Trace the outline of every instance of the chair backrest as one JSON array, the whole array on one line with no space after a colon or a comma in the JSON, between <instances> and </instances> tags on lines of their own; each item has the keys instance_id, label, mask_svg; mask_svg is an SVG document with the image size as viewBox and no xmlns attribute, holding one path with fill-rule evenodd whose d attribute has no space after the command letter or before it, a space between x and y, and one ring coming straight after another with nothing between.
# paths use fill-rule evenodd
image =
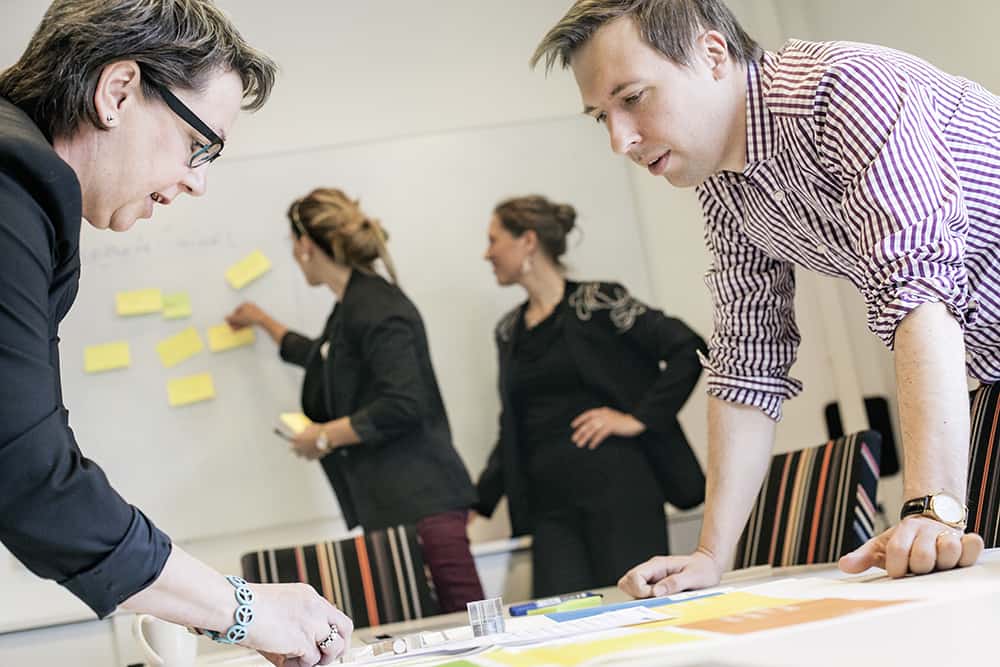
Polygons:
<instances>
[{"instance_id":1,"label":"chair backrest","mask_svg":"<svg viewBox=\"0 0 1000 667\"><path fill-rule=\"evenodd\" d=\"M966 531L980 533L987 549L1000 546L1000 436L1000 384L981 386L972 392L971 413L971 430L967 500L969 511Z\"/></svg>"},{"instance_id":2,"label":"chair backrest","mask_svg":"<svg viewBox=\"0 0 1000 667\"><path fill-rule=\"evenodd\" d=\"M437 615L440 610L429 574L425 566L415 527L410 525L371 531L362 536L336 541L250 552L240 557L244 579L259 583L308 583L327 599L352 618L356 627L369 627Z\"/></svg>"},{"instance_id":3,"label":"chair backrest","mask_svg":"<svg viewBox=\"0 0 1000 667\"><path fill-rule=\"evenodd\" d=\"M738 568L769 564L783 566L833 562L870 539L874 532L881 437L876 431L864 431L832 440L820 446L774 456L760 493L738 544L734 566Z\"/></svg>"}]
</instances>

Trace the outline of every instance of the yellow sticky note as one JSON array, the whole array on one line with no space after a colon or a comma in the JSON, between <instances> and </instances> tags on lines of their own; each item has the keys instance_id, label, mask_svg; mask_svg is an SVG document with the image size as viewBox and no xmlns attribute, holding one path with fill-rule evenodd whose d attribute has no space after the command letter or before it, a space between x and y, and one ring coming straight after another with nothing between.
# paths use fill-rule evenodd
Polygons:
<instances>
[{"instance_id":1,"label":"yellow sticky note","mask_svg":"<svg viewBox=\"0 0 1000 667\"><path fill-rule=\"evenodd\" d=\"M173 407L178 407L215 398L214 384L210 372L168 380L167 388L169 405Z\"/></svg>"},{"instance_id":2,"label":"yellow sticky note","mask_svg":"<svg viewBox=\"0 0 1000 667\"><path fill-rule=\"evenodd\" d=\"M128 316L141 315L159 312L163 310L163 300L161 290L157 289L143 289L125 292L121 292L116 295L116 304L117 314L121 316Z\"/></svg>"},{"instance_id":3,"label":"yellow sticky note","mask_svg":"<svg viewBox=\"0 0 1000 667\"><path fill-rule=\"evenodd\" d=\"M208 328L209 347L212 352L219 352L242 346L253 344L255 338L253 327L248 327L238 330L233 329L226 323Z\"/></svg>"},{"instance_id":4,"label":"yellow sticky note","mask_svg":"<svg viewBox=\"0 0 1000 667\"><path fill-rule=\"evenodd\" d=\"M190 317L192 314L190 299L188 293L184 292L180 292L163 296L163 317L166 319L177 319Z\"/></svg>"},{"instance_id":5,"label":"yellow sticky note","mask_svg":"<svg viewBox=\"0 0 1000 667\"><path fill-rule=\"evenodd\" d=\"M164 367L170 368L201 352L204 347L202 340L197 331L194 327L190 327L175 335L158 343L156 348Z\"/></svg>"},{"instance_id":6,"label":"yellow sticky note","mask_svg":"<svg viewBox=\"0 0 1000 667\"><path fill-rule=\"evenodd\" d=\"M241 289L248 284L255 280L268 271L271 267L271 262L261 251L256 250L229 268L225 274L226 279L234 289Z\"/></svg>"},{"instance_id":7,"label":"yellow sticky note","mask_svg":"<svg viewBox=\"0 0 1000 667\"><path fill-rule=\"evenodd\" d=\"M130 351L128 342L120 341L85 348L84 358L84 369L86 373L98 373L123 368L130 367Z\"/></svg>"},{"instance_id":8,"label":"yellow sticky note","mask_svg":"<svg viewBox=\"0 0 1000 667\"><path fill-rule=\"evenodd\" d=\"M310 419L301 413L281 413L280 418L281 422L294 434L298 434L305 430L312 423Z\"/></svg>"}]
</instances>

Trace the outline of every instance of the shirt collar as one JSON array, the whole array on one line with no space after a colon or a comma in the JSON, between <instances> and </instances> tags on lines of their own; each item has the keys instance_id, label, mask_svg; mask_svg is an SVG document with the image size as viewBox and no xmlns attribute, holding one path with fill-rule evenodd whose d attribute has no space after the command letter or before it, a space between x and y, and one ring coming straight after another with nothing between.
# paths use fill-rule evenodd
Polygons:
<instances>
[{"instance_id":1,"label":"shirt collar","mask_svg":"<svg viewBox=\"0 0 1000 667\"><path fill-rule=\"evenodd\" d=\"M743 172L744 176L750 176L758 164L776 156L780 149L778 132L775 121L766 104L766 92L770 85L776 65L776 55L770 52L765 52L761 62L750 62L747 68L747 99L746 103L747 135L747 165Z\"/></svg>"}]
</instances>

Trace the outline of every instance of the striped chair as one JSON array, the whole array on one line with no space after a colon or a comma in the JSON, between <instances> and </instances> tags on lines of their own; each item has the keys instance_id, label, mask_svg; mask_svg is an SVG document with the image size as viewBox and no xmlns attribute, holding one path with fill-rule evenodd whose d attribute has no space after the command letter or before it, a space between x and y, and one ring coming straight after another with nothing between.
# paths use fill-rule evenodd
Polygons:
<instances>
[{"instance_id":1,"label":"striped chair","mask_svg":"<svg viewBox=\"0 0 1000 667\"><path fill-rule=\"evenodd\" d=\"M998 436L1000 429L1000 384L981 386L971 393L971 431L967 501L969 509L966 531L980 533L988 549L1000 546L1000 442Z\"/></svg>"},{"instance_id":2,"label":"striped chair","mask_svg":"<svg viewBox=\"0 0 1000 667\"><path fill-rule=\"evenodd\" d=\"M432 616L440 613L431 578L425 567L415 526L409 525L368 532L362 536L338 541L252 552L243 555L241 561L244 578L256 583L282 583L301 582L311 584L318 592L352 618L356 627L369 627Z\"/></svg>"},{"instance_id":3,"label":"striped chair","mask_svg":"<svg viewBox=\"0 0 1000 667\"><path fill-rule=\"evenodd\" d=\"M858 547L873 536L881 438L876 431L864 431L832 440L821 446L774 456L760 493L738 544L734 567L740 568L766 564L781 566L834 562L841 556Z\"/></svg>"}]
</instances>

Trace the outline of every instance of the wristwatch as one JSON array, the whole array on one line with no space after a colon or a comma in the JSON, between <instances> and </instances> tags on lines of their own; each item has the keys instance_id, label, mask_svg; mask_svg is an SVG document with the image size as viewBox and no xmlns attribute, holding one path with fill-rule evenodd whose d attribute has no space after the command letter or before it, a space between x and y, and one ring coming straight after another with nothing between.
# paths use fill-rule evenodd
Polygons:
<instances>
[{"instance_id":1,"label":"wristwatch","mask_svg":"<svg viewBox=\"0 0 1000 667\"><path fill-rule=\"evenodd\" d=\"M317 449L320 453L325 453L330 447L330 442L325 430L321 430L319 435L316 440L315 445Z\"/></svg>"},{"instance_id":2,"label":"wristwatch","mask_svg":"<svg viewBox=\"0 0 1000 667\"><path fill-rule=\"evenodd\" d=\"M903 503L900 514L900 519L915 515L926 516L954 528L964 529L966 525L967 507L953 495L943 492L932 494L908 500Z\"/></svg>"}]
</instances>

